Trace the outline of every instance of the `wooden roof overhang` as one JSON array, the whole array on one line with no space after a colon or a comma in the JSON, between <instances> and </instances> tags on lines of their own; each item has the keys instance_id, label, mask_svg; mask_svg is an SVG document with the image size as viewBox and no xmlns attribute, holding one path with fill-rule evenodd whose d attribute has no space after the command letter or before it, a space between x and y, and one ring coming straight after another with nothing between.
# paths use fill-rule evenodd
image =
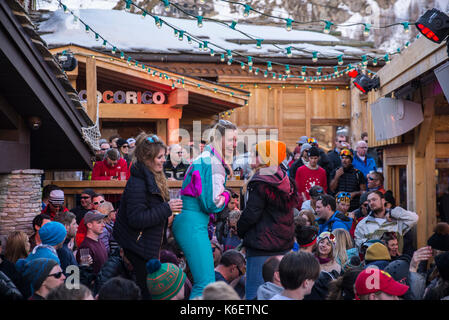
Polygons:
<instances>
[{"instance_id":1,"label":"wooden roof overhang","mask_svg":"<svg viewBox=\"0 0 449 320\"><path fill-rule=\"evenodd\" d=\"M51 55L34 29L22 7L15 0L0 1L0 94L24 120L31 116L37 116L41 118L42 124L38 130L31 131L30 138L30 164L31 168L48 169L90 169L92 164L91 159L92 151L82 138L81 127L86 127L91 125L76 107L65 86L70 84L64 74Z\"/></svg>"},{"instance_id":2,"label":"wooden roof overhang","mask_svg":"<svg viewBox=\"0 0 449 320\"><path fill-rule=\"evenodd\" d=\"M97 86L99 91L106 90L159 91L168 95L178 88L182 88L188 92L188 103L183 106L183 116L198 118L210 117L219 113L227 110L244 106L249 97L249 92L242 90L227 87L221 84L201 79L186 76L148 65L152 71L157 71L157 76L161 73L165 74L171 79L166 79L163 77L155 76L145 71L140 67L127 66L126 61L120 61L115 57L86 48L71 44L73 45L52 48L51 52L55 54L64 50L69 50L74 53L78 61L78 79L79 89L85 89L86 59L90 56L95 56L96 60L97 74ZM173 79L184 78L184 86ZM172 88L173 82L177 88Z\"/></svg>"}]
</instances>

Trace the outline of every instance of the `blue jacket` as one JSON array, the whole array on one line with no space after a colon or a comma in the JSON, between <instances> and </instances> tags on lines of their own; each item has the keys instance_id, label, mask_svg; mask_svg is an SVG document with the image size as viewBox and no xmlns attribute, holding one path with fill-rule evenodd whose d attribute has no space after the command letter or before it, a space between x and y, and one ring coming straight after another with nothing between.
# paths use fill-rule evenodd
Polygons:
<instances>
[{"instance_id":1,"label":"blue jacket","mask_svg":"<svg viewBox=\"0 0 449 320\"><path fill-rule=\"evenodd\" d=\"M352 219L339 212L335 212L333 216L328 220L324 222L324 219L320 219L318 220L319 226L319 234L326 231L332 232L334 230L339 228L347 230L349 232L351 228L352 224Z\"/></svg>"},{"instance_id":2,"label":"blue jacket","mask_svg":"<svg viewBox=\"0 0 449 320\"><path fill-rule=\"evenodd\" d=\"M366 156L365 161L362 161L355 153L354 158L352 164L355 168L359 170L363 173L364 177L366 177L369 172L372 171L377 171L375 160L367 155Z\"/></svg>"},{"instance_id":3,"label":"blue jacket","mask_svg":"<svg viewBox=\"0 0 449 320\"><path fill-rule=\"evenodd\" d=\"M71 265L79 266L76 260L72 250L68 248L68 244L70 241L70 239L66 239L62 247L56 250L61 263L61 267L64 272L68 266Z\"/></svg>"}]
</instances>

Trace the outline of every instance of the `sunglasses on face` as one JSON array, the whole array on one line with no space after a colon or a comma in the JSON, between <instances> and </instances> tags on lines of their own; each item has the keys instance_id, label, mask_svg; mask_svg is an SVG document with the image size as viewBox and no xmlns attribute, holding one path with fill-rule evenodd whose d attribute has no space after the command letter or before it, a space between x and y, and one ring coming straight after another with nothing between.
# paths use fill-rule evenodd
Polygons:
<instances>
[{"instance_id":1,"label":"sunglasses on face","mask_svg":"<svg viewBox=\"0 0 449 320\"><path fill-rule=\"evenodd\" d=\"M129 148L129 146L127 145L123 145L122 148Z\"/></svg>"},{"instance_id":2,"label":"sunglasses on face","mask_svg":"<svg viewBox=\"0 0 449 320\"><path fill-rule=\"evenodd\" d=\"M369 177L367 178L371 181L378 180L376 178Z\"/></svg>"},{"instance_id":3,"label":"sunglasses on face","mask_svg":"<svg viewBox=\"0 0 449 320\"><path fill-rule=\"evenodd\" d=\"M99 201L93 202L94 205L96 205L102 204L106 201L104 200L100 200L102 201L97 202Z\"/></svg>"},{"instance_id":4,"label":"sunglasses on face","mask_svg":"<svg viewBox=\"0 0 449 320\"><path fill-rule=\"evenodd\" d=\"M53 277L57 279L59 279L63 274L62 270L61 272L58 272L53 274L49 274L48 277Z\"/></svg>"},{"instance_id":5,"label":"sunglasses on face","mask_svg":"<svg viewBox=\"0 0 449 320\"><path fill-rule=\"evenodd\" d=\"M242 271L238 265L235 266L237 267L239 274L239 276L241 276L245 273L243 272Z\"/></svg>"}]
</instances>

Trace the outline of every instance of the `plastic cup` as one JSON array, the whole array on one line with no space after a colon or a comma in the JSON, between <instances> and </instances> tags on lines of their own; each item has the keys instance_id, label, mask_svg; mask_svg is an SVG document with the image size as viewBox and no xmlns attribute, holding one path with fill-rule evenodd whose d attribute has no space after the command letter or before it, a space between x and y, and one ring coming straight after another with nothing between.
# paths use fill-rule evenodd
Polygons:
<instances>
[{"instance_id":1,"label":"plastic cup","mask_svg":"<svg viewBox=\"0 0 449 320\"><path fill-rule=\"evenodd\" d=\"M88 266L89 264L89 249L87 248L81 248L80 251L80 265L83 266Z\"/></svg>"},{"instance_id":2,"label":"plastic cup","mask_svg":"<svg viewBox=\"0 0 449 320\"><path fill-rule=\"evenodd\" d=\"M181 199L180 190L178 189L170 189L169 192L170 200L179 199ZM177 215L181 212L179 211L173 211L174 216L175 215Z\"/></svg>"}]
</instances>

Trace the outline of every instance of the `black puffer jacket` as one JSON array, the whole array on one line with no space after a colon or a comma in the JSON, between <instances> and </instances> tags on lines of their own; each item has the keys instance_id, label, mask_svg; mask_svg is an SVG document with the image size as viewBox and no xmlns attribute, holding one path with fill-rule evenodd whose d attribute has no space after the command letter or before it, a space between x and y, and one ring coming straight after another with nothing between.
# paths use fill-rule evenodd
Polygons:
<instances>
[{"instance_id":1,"label":"black puffer jacket","mask_svg":"<svg viewBox=\"0 0 449 320\"><path fill-rule=\"evenodd\" d=\"M237 229L239 237L243 239L243 244L248 250L248 254L261 255L273 255L282 254L292 249L294 242L294 231L293 208L297 205L298 201L295 183L289 179L290 178L279 168L275 175L265 175L257 173L253 176L248 184L247 190L248 198L245 208L237 224Z\"/></svg>"},{"instance_id":2,"label":"black puffer jacket","mask_svg":"<svg viewBox=\"0 0 449 320\"><path fill-rule=\"evenodd\" d=\"M110 256L109 258L102 267L96 278L94 288L94 294L97 294L101 288L109 279L120 276L125 279L135 281L135 276L132 272L127 269L123 260L119 254L115 254Z\"/></svg>"},{"instance_id":3,"label":"black puffer jacket","mask_svg":"<svg viewBox=\"0 0 449 320\"><path fill-rule=\"evenodd\" d=\"M156 184L155 178L152 172L143 164L136 162L131 166L131 175L127 183L121 199L120 209L117 215L113 231L113 236L121 248L128 249L146 260L154 258L158 259L164 231L168 218L172 213L168 203L164 201L160 191Z\"/></svg>"},{"instance_id":4,"label":"black puffer jacket","mask_svg":"<svg viewBox=\"0 0 449 320\"><path fill-rule=\"evenodd\" d=\"M23 298L22 294L21 293L17 288L10 278L0 271L0 300L22 300Z\"/></svg>"}]
</instances>

